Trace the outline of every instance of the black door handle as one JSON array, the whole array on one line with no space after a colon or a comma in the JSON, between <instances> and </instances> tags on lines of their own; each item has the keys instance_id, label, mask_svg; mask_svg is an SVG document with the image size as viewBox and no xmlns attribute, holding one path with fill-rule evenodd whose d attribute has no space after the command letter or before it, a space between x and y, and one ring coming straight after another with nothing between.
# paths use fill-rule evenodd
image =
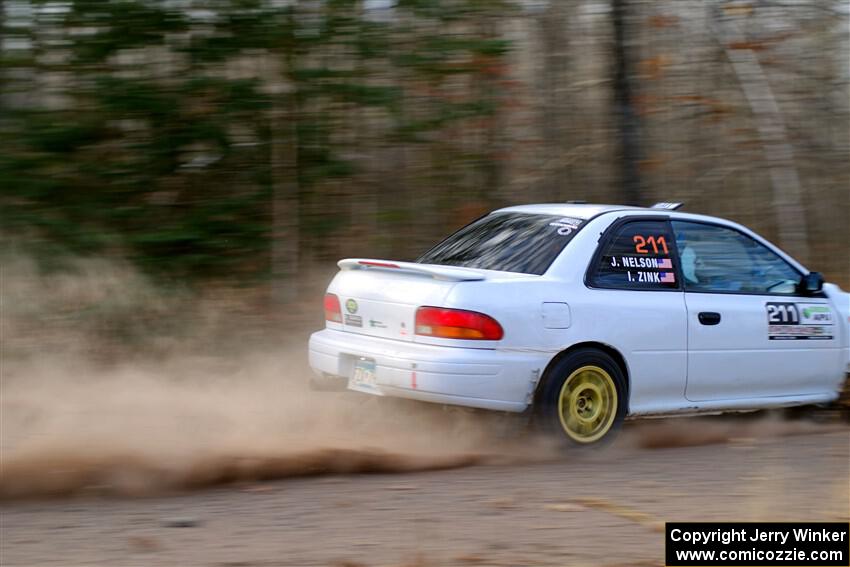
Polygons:
<instances>
[{"instance_id":1,"label":"black door handle","mask_svg":"<svg viewBox=\"0 0 850 567\"><path fill-rule=\"evenodd\" d=\"M714 312L700 312L698 315L698 319L701 324L706 325L716 325L720 323L721 319L720 313Z\"/></svg>"}]
</instances>

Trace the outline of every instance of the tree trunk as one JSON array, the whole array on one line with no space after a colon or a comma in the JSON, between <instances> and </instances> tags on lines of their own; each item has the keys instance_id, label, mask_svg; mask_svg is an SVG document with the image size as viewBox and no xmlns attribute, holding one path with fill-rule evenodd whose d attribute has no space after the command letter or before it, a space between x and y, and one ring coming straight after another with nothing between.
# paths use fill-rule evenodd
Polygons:
<instances>
[{"instance_id":1,"label":"tree trunk","mask_svg":"<svg viewBox=\"0 0 850 567\"><path fill-rule=\"evenodd\" d=\"M802 200L802 189L794 161L793 150L788 138L784 117L775 98L766 75L754 51L748 48L738 24L731 16L725 17L715 8L716 32L752 112L768 167L772 190L772 205L776 216L779 242L783 249L801 261L808 259L809 253L805 212Z\"/></svg>"},{"instance_id":2,"label":"tree trunk","mask_svg":"<svg viewBox=\"0 0 850 567\"><path fill-rule=\"evenodd\" d=\"M550 0L547 9L539 15L538 22L543 50L540 83L541 99L541 128L543 140L543 153L544 161L542 169L543 179L539 186L537 199L545 202L558 200L563 190L564 180L559 177L563 169L564 154L563 150L564 144L563 138L569 135L564 121L565 106L570 102L564 99L563 94L568 63L567 12L567 3L562 0Z\"/></svg>"},{"instance_id":3,"label":"tree trunk","mask_svg":"<svg viewBox=\"0 0 850 567\"><path fill-rule=\"evenodd\" d=\"M297 163L298 140L297 135L297 122L298 118L297 97L294 87L290 84L289 91L282 96L276 96L275 106L271 112L271 172L272 194L271 260L271 299L274 304L293 303L297 298L297 279L299 263L299 234L300 206Z\"/></svg>"},{"instance_id":4,"label":"tree trunk","mask_svg":"<svg viewBox=\"0 0 850 567\"><path fill-rule=\"evenodd\" d=\"M612 0L612 19L614 35L614 75L613 79L614 103L620 143L620 163L622 190L624 204L633 205L642 204L642 187L638 165L640 160L640 124L634 105L634 92L630 58L629 29L631 24L629 10L629 0Z\"/></svg>"}]
</instances>

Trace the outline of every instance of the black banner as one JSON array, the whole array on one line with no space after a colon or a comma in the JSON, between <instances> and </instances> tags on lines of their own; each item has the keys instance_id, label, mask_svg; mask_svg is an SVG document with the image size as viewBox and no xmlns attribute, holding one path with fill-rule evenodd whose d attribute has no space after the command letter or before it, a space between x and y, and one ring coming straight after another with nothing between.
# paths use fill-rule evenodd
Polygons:
<instances>
[{"instance_id":1,"label":"black banner","mask_svg":"<svg viewBox=\"0 0 850 567\"><path fill-rule=\"evenodd\" d=\"M850 567L850 524L838 522L737 522L721 523L699 522L695 523L667 523L665 533L665 554L667 567L689 567L712 566L745 567L801 566L806 567Z\"/></svg>"}]
</instances>

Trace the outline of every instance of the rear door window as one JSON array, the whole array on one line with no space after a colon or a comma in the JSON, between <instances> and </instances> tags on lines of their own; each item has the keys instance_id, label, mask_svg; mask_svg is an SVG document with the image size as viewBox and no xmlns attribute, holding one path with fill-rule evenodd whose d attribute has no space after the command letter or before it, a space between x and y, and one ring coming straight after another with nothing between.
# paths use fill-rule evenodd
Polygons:
<instances>
[{"instance_id":1,"label":"rear door window","mask_svg":"<svg viewBox=\"0 0 850 567\"><path fill-rule=\"evenodd\" d=\"M636 290L679 290L674 249L674 241L667 222L663 220L637 220L626 222L613 228L609 237L602 241L603 250L591 268L590 284L595 287Z\"/></svg>"},{"instance_id":2,"label":"rear door window","mask_svg":"<svg viewBox=\"0 0 850 567\"><path fill-rule=\"evenodd\" d=\"M506 212L490 214L464 227L418 258L417 263L455 266L542 275L571 239L582 224L582 219L551 215Z\"/></svg>"}]
</instances>

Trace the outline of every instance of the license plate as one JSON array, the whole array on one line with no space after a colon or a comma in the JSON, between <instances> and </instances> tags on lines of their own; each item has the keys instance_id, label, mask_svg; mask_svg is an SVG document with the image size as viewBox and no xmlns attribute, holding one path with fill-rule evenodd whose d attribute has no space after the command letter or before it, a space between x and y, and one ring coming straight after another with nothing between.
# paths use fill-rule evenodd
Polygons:
<instances>
[{"instance_id":1,"label":"license plate","mask_svg":"<svg viewBox=\"0 0 850 567\"><path fill-rule=\"evenodd\" d=\"M358 359L355 364L353 373L349 380L348 387L349 389L372 393L377 393L376 368L375 361L368 359Z\"/></svg>"}]
</instances>

